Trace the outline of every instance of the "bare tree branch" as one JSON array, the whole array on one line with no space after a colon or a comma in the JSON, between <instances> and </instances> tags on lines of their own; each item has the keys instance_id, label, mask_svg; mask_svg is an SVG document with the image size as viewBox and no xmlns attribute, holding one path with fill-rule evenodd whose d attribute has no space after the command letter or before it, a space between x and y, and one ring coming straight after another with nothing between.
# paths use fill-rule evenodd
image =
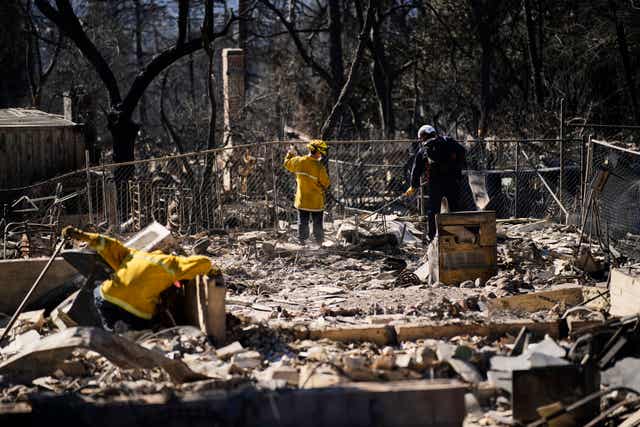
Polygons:
<instances>
[{"instance_id":1,"label":"bare tree branch","mask_svg":"<svg viewBox=\"0 0 640 427\"><path fill-rule=\"evenodd\" d=\"M333 107L331 112L322 127L321 132L321 138L326 139L332 130L336 120L338 113L346 99L350 94L354 81L354 76L362 59L368 32L371 30L373 24L374 4L375 0L369 0L367 12L363 28L362 29L358 38L358 43L352 62L347 79L336 102Z\"/></svg>"},{"instance_id":2,"label":"bare tree branch","mask_svg":"<svg viewBox=\"0 0 640 427\"><path fill-rule=\"evenodd\" d=\"M289 22L282 12L269 0L260 0L264 5L276 15L289 33L302 59L322 78L326 81L329 86L333 86L333 76L309 54L303 44L293 24Z\"/></svg>"},{"instance_id":3,"label":"bare tree branch","mask_svg":"<svg viewBox=\"0 0 640 427\"><path fill-rule=\"evenodd\" d=\"M175 45L153 58L141 73L137 75L126 97L123 102L122 109L123 113L128 114L132 113L140 98L150 83L165 69L170 65L181 58L197 51L203 47L203 38L197 38L185 43L180 47ZM221 31L212 33L212 39L214 39L225 36L229 31L233 22L238 19L233 14L225 24L224 28Z\"/></svg>"},{"instance_id":4,"label":"bare tree branch","mask_svg":"<svg viewBox=\"0 0 640 427\"><path fill-rule=\"evenodd\" d=\"M46 0L35 0L36 5L40 11L44 15L58 26L59 30L72 39L78 48L92 65L97 72L104 84L108 92L112 105L121 103L121 96L117 81L111 69L96 47L87 36L73 10L71 5L68 0L56 0L57 10Z\"/></svg>"}]
</instances>

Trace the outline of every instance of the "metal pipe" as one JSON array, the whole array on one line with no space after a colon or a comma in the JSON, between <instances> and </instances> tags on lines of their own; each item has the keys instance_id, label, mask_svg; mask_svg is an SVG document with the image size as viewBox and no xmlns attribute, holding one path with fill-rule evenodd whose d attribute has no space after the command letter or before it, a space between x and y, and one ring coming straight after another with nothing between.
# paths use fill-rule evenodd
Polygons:
<instances>
[{"instance_id":1,"label":"metal pipe","mask_svg":"<svg viewBox=\"0 0 640 427\"><path fill-rule=\"evenodd\" d=\"M585 128L595 128L616 129L620 129L639 130L640 126L636 125L619 125L601 124L597 124L587 123L581 124L567 123L564 125L568 127Z\"/></svg>"},{"instance_id":2,"label":"metal pipe","mask_svg":"<svg viewBox=\"0 0 640 427\"><path fill-rule=\"evenodd\" d=\"M65 239L62 239L57 246L54 251L52 255L32 286L16 311L7 325L3 333L0 337L0 344L5 337L6 337L31 296L48 270L53 261L61 250L64 244Z\"/></svg>"}]
</instances>

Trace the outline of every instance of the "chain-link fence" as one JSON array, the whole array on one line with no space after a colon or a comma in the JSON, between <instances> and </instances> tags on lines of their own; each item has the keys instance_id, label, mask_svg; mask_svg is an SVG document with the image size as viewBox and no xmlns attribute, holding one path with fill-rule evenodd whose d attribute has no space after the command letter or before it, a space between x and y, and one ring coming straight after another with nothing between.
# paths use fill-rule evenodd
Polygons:
<instances>
[{"instance_id":1,"label":"chain-link fence","mask_svg":"<svg viewBox=\"0 0 640 427\"><path fill-rule=\"evenodd\" d=\"M623 147L618 147L602 141L592 141L589 145L589 168L588 173L589 179L585 188L585 209L584 213L585 231L592 239L599 241L606 250L612 250L625 257L640 261L640 152L631 150Z\"/></svg>"},{"instance_id":2,"label":"chain-link fence","mask_svg":"<svg viewBox=\"0 0 640 427\"><path fill-rule=\"evenodd\" d=\"M194 234L199 232L233 228L251 230L282 227L295 222L296 213L293 202L296 187L295 176L283 168L283 158L292 145L302 153L306 151L302 141L272 141L194 153L139 160L127 163L94 166L25 188L0 190L4 211L2 228L5 240L12 241L13 256L20 256L20 239L25 224L48 225L47 240L64 225L71 223L119 233L138 230L153 221L166 224L177 234ZM519 217L568 217L578 212L583 196L581 187L582 141L564 141L564 166L559 163L558 140L512 140L461 140L467 151L468 170L464 171L460 207L464 210L476 210L467 179L469 173L485 175L490 204L485 209L496 210L498 218ZM419 203L414 199L398 198L408 187L413 154L418 147L415 141L371 141L331 141L327 163L331 186L326 212L335 217L367 211L413 215L420 213ZM559 191L561 178L563 191Z\"/></svg>"}]
</instances>

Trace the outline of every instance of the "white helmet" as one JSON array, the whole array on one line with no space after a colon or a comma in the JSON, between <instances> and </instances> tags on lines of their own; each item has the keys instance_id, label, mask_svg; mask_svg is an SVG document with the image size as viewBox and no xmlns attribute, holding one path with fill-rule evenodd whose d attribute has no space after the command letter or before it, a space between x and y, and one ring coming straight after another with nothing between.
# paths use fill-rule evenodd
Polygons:
<instances>
[{"instance_id":1,"label":"white helmet","mask_svg":"<svg viewBox=\"0 0 640 427\"><path fill-rule=\"evenodd\" d=\"M429 125L425 125L421 126L418 132L418 138L419 138L423 135L429 135L436 134L437 132L435 128L433 126Z\"/></svg>"}]
</instances>

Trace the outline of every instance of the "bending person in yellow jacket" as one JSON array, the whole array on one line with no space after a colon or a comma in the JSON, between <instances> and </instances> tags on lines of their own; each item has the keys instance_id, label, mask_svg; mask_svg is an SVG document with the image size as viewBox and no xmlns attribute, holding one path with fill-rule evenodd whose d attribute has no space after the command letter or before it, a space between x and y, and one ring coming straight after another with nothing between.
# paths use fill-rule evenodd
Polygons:
<instances>
[{"instance_id":1,"label":"bending person in yellow jacket","mask_svg":"<svg viewBox=\"0 0 640 427\"><path fill-rule=\"evenodd\" d=\"M325 206L325 193L331 184L326 168L321 162L322 156L327 154L328 148L326 142L319 140L312 140L307 146L309 154L305 156L296 156L291 150L287 153L284 163L284 167L296 176L297 187L294 205L298 211L298 232L300 244L304 244L309 236L309 218L313 219L313 232L316 243L321 245L324 239L323 226L323 214Z\"/></svg>"},{"instance_id":2,"label":"bending person in yellow jacket","mask_svg":"<svg viewBox=\"0 0 640 427\"><path fill-rule=\"evenodd\" d=\"M113 276L96 288L94 295L97 309L105 329L113 330L116 322L120 320L132 329L147 329L151 327L151 319L155 316L161 293L178 281L192 279L201 274L220 274L219 270L213 267L209 258L202 256L183 257L165 254L159 251L148 253L129 248L117 240L103 235L84 232L73 227L67 227L62 231L63 237L86 242L90 248L94 249L114 271Z\"/></svg>"}]
</instances>

